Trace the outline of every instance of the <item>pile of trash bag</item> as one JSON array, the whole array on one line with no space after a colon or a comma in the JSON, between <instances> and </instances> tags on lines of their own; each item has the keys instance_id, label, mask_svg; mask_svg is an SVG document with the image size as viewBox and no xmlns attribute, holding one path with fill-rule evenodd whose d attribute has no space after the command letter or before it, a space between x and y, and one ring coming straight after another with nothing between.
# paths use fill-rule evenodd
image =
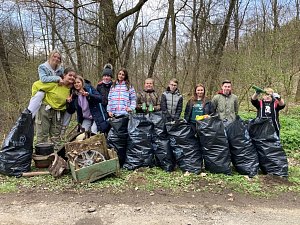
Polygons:
<instances>
[{"instance_id":1,"label":"pile of trash bag","mask_svg":"<svg viewBox=\"0 0 300 225\"><path fill-rule=\"evenodd\" d=\"M273 125L271 118L257 118L250 121L249 126L249 133L258 154L259 164L260 168L263 173L268 174L284 177L288 177L288 163L286 155L281 145L280 140Z\"/></svg>"},{"instance_id":2,"label":"pile of trash bag","mask_svg":"<svg viewBox=\"0 0 300 225\"><path fill-rule=\"evenodd\" d=\"M196 125L196 129L200 139L205 169L210 172L215 173L221 173L229 175L231 174L231 163L229 145L224 125L222 121L220 120L218 116L213 116L203 120L197 121Z\"/></svg>"},{"instance_id":3,"label":"pile of trash bag","mask_svg":"<svg viewBox=\"0 0 300 225\"><path fill-rule=\"evenodd\" d=\"M238 115L235 121L234 121L226 127L226 132L228 140L232 163L238 173L244 175L248 175L249 177L253 177L258 174L259 167L258 156L255 147L252 143L248 130L248 125L244 123L244 122Z\"/></svg>"},{"instance_id":4,"label":"pile of trash bag","mask_svg":"<svg viewBox=\"0 0 300 225\"><path fill-rule=\"evenodd\" d=\"M23 111L13 127L4 141L0 153L0 173L11 176L21 176L22 173L30 171L31 167L31 163L33 150L33 145L34 131L32 115L30 111L26 109Z\"/></svg>"},{"instance_id":5,"label":"pile of trash bag","mask_svg":"<svg viewBox=\"0 0 300 225\"><path fill-rule=\"evenodd\" d=\"M178 121L170 122L166 123L167 132L168 132L170 140L170 145L177 164L180 169L184 172L189 172L197 174L201 173L202 165L202 156L200 147L199 143L191 126L191 125L184 120L176 120Z\"/></svg>"},{"instance_id":6,"label":"pile of trash bag","mask_svg":"<svg viewBox=\"0 0 300 225\"><path fill-rule=\"evenodd\" d=\"M147 114L139 113L141 114L130 114L129 118L128 129L128 136L125 162L123 167L126 169L132 170L136 169L140 167L149 167L153 166L153 149L151 141L152 138L153 124L151 123Z\"/></svg>"}]
</instances>

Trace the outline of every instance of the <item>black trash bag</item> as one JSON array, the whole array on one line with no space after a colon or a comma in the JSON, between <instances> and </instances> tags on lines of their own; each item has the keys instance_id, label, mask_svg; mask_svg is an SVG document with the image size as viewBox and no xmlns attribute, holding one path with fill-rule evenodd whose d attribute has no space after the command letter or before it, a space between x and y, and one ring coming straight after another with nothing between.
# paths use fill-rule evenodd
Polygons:
<instances>
[{"instance_id":1,"label":"black trash bag","mask_svg":"<svg viewBox=\"0 0 300 225\"><path fill-rule=\"evenodd\" d=\"M196 128L198 135L200 139L200 143L202 150L205 168L208 171L212 173L221 173L229 175L231 174L231 170L230 163L231 165L229 146L223 122L216 116L211 116L213 117L196 122Z\"/></svg>"},{"instance_id":2,"label":"black trash bag","mask_svg":"<svg viewBox=\"0 0 300 225\"><path fill-rule=\"evenodd\" d=\"M250 121L249 126L249 132L253 142L256 148L258 155L260 169L264 172L262 173L275 175L283 177L288 177L288 163L286 154L283 149L281 145L280 140L273 125L271 118L257 118Z\"/></svg>"},{"instance_id":3,"label":"black trash bag","mask_svg":"<svg viewBox=\"0 0 300 225\"><path fill-rule=\"evenodd\" d=\"M27 172L31 170L31 165L33 149L33 142L34 132L32 115L30 111L26 109L22 112L21 116L20 116L4 141L2 145L2 148L0 152L0 173L11 176L21 176L23 172Z\"/></svg>"},{"instance_id":4,"label":"black trash bag","mask_svg":"<svg viewBox=\"0 0 300 225\"><path fill-rule=\"evenodd\" d=\"M258 156L255 147L252 143L252 141L249 135L248 127L238 115L236 120L227 126L226 129L229 145L232 163L235 168L237 172L243 175L247 175L250 177L254 177L258 173L259 167Z\"/></svg>"},{"instance_id":5,"label":"black trash bag","mask_svg":"<svg viewBox=\"0 0 300 225\"><path fill-rule=\"evenodd\" d=\"M149 167L153 166L153 147L151 142L152 138L153 129L153 125L150 121L147 114L140 113L136 114L131 114L129 118L128 129L128 135L126 155L126 159L123 168L130 170L133 170L142 167Z\"/></svg>"},{"instance_id":6,"label":"black trash bag","mask_svg":"<svg viewBox=\"0 0 300 225\"><path fill-rule=\"evenodd\" d=\"M107 144L110 148L114 148L116 151L118 155L120 167L122 167L125 161L126 155L126 151L128 135L127 126L128 128L128 123L129 119L127 115L122 115L124 116L121 116L109 119L109 122L111 126L111 128L108 134L107 139Z\"/></svg>"},{"instance_id":7,"label":"black trash bag","mask_svg":"<svg viewBox=\"0 0 300 225\"><path fill-rule=\"evenodd\" d=\"M166 127L170 138L170 145L177 164L180 169L184 172L190 172L198 174L201 172L202 164L202 156L200 146L198 141L192 128L190 124L183 120L176 120L178 121L166 123Z\"/></svg>"},{"instance_id":8,"label":"black trash bag","mask_svg":"<svg viewBox=\"0 0 300 225\"><path fill-rule=\"evenodd\" d=\"M150 121L153 123L154 129L152 140L152 143L154 151L155 161L156 165L160 167L164 170L168 172L170 172L174 170L175 166L175 160L171 149L169 140L169 136L167 132L165 124L166 122L166 114L161 111L157 111L159 112L150 113L149 116Z\"/></svg>"}]
</instances>

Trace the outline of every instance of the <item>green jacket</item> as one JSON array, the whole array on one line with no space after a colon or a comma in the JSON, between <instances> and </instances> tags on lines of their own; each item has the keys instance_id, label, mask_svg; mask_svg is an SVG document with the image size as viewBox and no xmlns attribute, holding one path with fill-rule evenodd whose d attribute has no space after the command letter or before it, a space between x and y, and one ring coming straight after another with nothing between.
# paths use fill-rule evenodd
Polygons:
<instances>
[{"instance_id":1,"label":"green jacket","mask_svg":"<svg viewBox=\"0 0 300 225\"><path fill-rule=\"evenodd\" d=\"M215 112L218 113L219 116L221 120L226 120L229 122L233 122L236 118L237 113L238 115L238 98L236 95L232 94L231 94L228 96L226 96L220 93L219 93L213 97L212 102L214 109Z\"/></svg>"},{"instance_id":2,"label":"green jacket","mask_svg":"<svg viewBox=\"0 0 300 225\"><path fill-rule=\"evenodd\" d=\"M37 81L33 83L32 88L32 96L33 96L39 91L43 91L45 92L45 96L43 100L43 104L49 105L55 110L65 110L66 108L66 99L69 97L70 93L70 88L63 85L59 85L58 83L44 83L40 81Z\"/></svg>"}]
</instances>

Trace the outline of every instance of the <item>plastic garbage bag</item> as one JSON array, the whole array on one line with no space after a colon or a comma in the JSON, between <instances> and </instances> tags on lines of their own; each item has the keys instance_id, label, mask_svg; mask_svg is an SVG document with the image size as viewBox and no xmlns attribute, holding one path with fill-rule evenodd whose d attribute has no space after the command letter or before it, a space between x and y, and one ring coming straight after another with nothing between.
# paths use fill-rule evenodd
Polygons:
<instances>
[{"instance_id":1,"label":"plastic garbage bag","mask_svg":"<svg viewBox=\"0 0 300 225\"><path fill-rule=\"evenodd\" d=\"M121 116L109 119L109 122L111 126L111 128L108 134L107 141L107 143L110 148L114 148L117 152L119 160L120 166L122 167L125 161L126 156L126 152L128 133L128 129L127 131L128 125L128 120L129 120L128 116L122 115L124 116Z\"/></svg>"},{"instance_id":2,"label":"plastic garbage bag","mask_svg":"<svg viewBox=\"0 0 300 225\"><path fill-rule=\"evenodd\" d=\"M175 160L172 153L169 140L169 136L167 132L165 124L166 122L166 114L161 111L157 111L159 112L150 113L149 116L150 121L153 123L153 128L154 130L152 139L152 143L154 151L155 161L156 165L168 172L173 171L175 166Z\"/></svg>"},{"instance_id":3,"label":"plastic garbage bag","mask_svg":"<svg viewBox=\"0 0 300 225\"><path fill-rule=\"evenodd\" d=\"M281 145L280 140L273 125L271 118L257 118L249 122L249 132L253 142L256 148L258 155L260 169L261 169L263 173L275 175L284 177L288 177L288 163L286 155Z\"/></svg>"},{"instance_id":4,"label":"plastic garbage bag","mask_svg":"<svg viewBox=\"0 0 300 225\"><path fill-rule=\"evenodd\" d=\"M0 152L0 173L7 175L14 176L21 176L23 172L27 172L30 171L31 165L32 156L33 148L33 142L34 132L32 115L30 111L27 109L22 112L22 113L4 141L2 145L2 148Z\"/></svg>"},{"instance_id":5,"label":"plastic garbage bag","mask_svg":"<svg viewBox=\"0 0 300 225\"><path fill-rule=\"evenodd\" d=\"M153 166L153 147L151 142L152 140L153 125L150 121L147 114L139 113L137 114L132 114L129 116L128 131L128 137L126 155L126 159L123 167L127 169L132 170L142 167L149 167Z\"/></svg>"},{"instance_id":6,"label":"plastic garbage bag","mask_svg":"<svg viewBox=\"0 0 300 225\"><path fill-rule=\"evenodd\" d=\"M170 137L170 145L177 164L180 169L184 172L190 172L198 174L201 172L202 164L202 156L199 143L192 128L190 124L189 124L184 120L178 120L174 122L170 122L166 123L167 131Z\"/></svg>"},{"instance_id":7,"label":"plastic garbage bag","mask_svg":"<svg viewBox=\"0 0 300 225\"><path fill-rule=\"evenodd\" d=\"M229 175L231 174L231 170L230 163L231 165L229 146L223 122L216 116L211 116L213 117L196 122L196 128L198 135L200 139L200 143L202 148L202 152L204 161L205 169L210 172L215 173L221 173Z\"/></svg>"},{"instance_id":8,"label":"plastic garbage bag","mask_svg":"<svg viewBox=\"0 0 300 225\"><path fill-rule=\"evenodd\" d=\"M252 141L249 135L248 127L238 115L236 120L227 126L226 129L229 145L231 156L231 161L237 172L243 175L247 175L251 177L255 176L258 172L259 167L258 156L255 147L252 143Z\"/></svg>"}]
</instances>

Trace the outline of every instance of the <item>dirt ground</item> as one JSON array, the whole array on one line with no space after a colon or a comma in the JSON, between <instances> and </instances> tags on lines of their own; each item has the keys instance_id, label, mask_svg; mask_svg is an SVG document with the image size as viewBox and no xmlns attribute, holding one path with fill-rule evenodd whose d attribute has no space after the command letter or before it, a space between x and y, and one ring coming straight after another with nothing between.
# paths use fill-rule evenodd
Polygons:
<instances>
[{"instance_id":1,"label":"dirt ground","mask_svg":"<svg viewBox=\"0 0 300 225\"><path fill-rule=\"evenodd\" d=\"M104 225L108 224L117 225L159 225L163 224L184 225L240 224L267 225L300 224L300 198L299 194L289 193L270 198L254 197L229 192L225 190L221 193L216 193L206 192L200 193L190 192L179 194L168 193L167 191L159 190L152 192L148 192L137 190L130 190L118 193L112 193L108 190L103 190L95 192L83 192L67 191L61 192L37 191L32 190L19 193L3 194L0 197L0 224L21 225L59 225L63 224L88 225Z\"/></svg>"}]
</instances>

